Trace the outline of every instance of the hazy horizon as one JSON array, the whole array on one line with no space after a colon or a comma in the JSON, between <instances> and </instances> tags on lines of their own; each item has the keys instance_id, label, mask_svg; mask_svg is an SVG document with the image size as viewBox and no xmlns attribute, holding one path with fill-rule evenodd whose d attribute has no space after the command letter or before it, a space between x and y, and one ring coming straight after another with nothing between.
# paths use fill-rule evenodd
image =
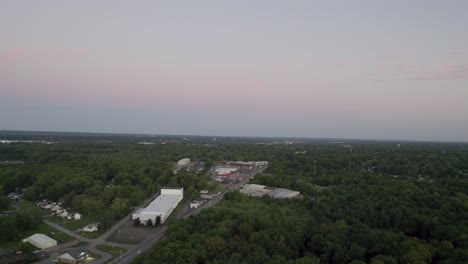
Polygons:
<instances>
[{"instance_id":1,"label":"hazy horizon","mask_svg":"<svg viewBox=\"0 0 468 264\"><path fill-rule=\"evenodd\" d=\"M46 131L184 135L371 139L380 140L468 141L468 35L466 30L468 1L365 1L333 3L326 1L149 1L81 1L77 2L8 0L2 2L0 12L0 130Z\"/></svg>"}]
</instances>

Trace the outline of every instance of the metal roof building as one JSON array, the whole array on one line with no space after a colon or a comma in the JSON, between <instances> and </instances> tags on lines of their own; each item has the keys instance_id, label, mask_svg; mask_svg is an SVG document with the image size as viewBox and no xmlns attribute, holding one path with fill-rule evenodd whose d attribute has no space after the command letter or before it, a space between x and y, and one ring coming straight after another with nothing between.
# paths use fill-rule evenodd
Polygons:
<instances>
[{"instance_id":1,"label":"metal roof building","mask_svg":"<svg viewBox=\"0 0 468 264\"><path fill-rule=\"evenodd\" d=\"M300 195L300 192L282 188L277 188L267 193L268 195L274 198L291 198L296 197Z\"/></svg>"},{"instance_id":2,"label":"metal roof building","mask_svg":"<svg viewBox=\"0 0 468 264\"><path fill-rule=\"evenodd\" d=\"M35 234L25 239L23 239L23 242L28 242L37 247L41 249L43 249L55 246L57 245L57 241L43 234Z\"/></svg>"},{"instance_id":3,"label":"metal roof building","mask_svg":"<svg viewBox=\"0 0 468 264\"><path fill-rule=\"evenodd\" d=\"M279 188L269 187L264 185L252 184L245 184L241 190L240 188L240 192L247 195L255 197L261 197L264 195L268 195L274 198L291 198L300 196L300 192L287 189L283 188Z\"/></svg>"},{"instance_id":4,"label":"metal roof building","mask_svg":"<svg viewBox=\"0 0 468 264\"><path fill-rule=\"evenodd\" d=\"M161 223L164 223L171 213L176 207L183 197L183 188L165 188L161 190L161 194L150 203L146 208L142 208L138 210L133 214L132 219L134 220L139 218L141 222L145 224L151 219L152 223L155 224L157 215L161 217Z\"/></svg>"},{"instance_id":5,"label":"metal roof building","mask_svg":"<svg viewBox=\"0 0 468 264\"><path fill-rule=\"evenodd\" d=\"M188 165L191 161L191 159L189 158L184 158L178 161L178 163L179 166L184 166Z\"/></svg>"}]
</instances>

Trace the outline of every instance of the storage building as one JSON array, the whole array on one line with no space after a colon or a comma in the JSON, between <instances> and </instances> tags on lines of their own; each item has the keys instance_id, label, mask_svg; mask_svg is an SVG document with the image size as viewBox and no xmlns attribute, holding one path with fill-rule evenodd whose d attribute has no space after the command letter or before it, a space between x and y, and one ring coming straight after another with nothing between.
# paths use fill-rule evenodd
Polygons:
<instances>
[{"instance_id":1,"label":"storage building","mask_svg":"<svg viewBox=\"0 0 468 264\"><path fill-rule=\"evenodd\" d=\"M277 188L268 193L267 194L274 198L292 198L300 196L300 192L282 188Z\"/></svg>"},{"instance_id":2,"label":"storage building","mask_svg":"<svg viewBox=\"0 0 468 264\"><path fill-rule=\"evenodd\" d=\"M160 195L154 200L145 208L138 209L132 216L133 221L138 218L140 219L140 222L146 224L150 218L154 225L156 222L156 217L160 215L161 223L164 223L171 213L176 207L183 197L183 188L163 188Z\"/></svg>"},{"instance_id":3,"label":"storage building","mask_svg":"<svg viewBox=\"0 0 468 264\"><path fill-rule=\"evenodd\" d=\"M82 248L78 248L69 251L57 257L57 261L55 261L59 263L74 264L84 262L88 256L89 255L87 250Z\"/></svg>"},{"instance_id":4,"label":"storage building","mask_svg":"<svg viewBox=\"0 0 468 264\"><path fill-rule=\"evenodd\" d=\"M179 160L178 163L179 166L184 166L188 165L191 161L190 158L186 158Z\"/></svg>"},{"instance_id":5,"label":"storage building","mask_svg":"<svg viewBox=\"0 0 468 264\"><path fill-rule=\"evenodd\" d=\"M57 245L57 241L43 234L35 234L25 239L23 239L23 242L28 242L37 247L38 248L43 249L55 246Z\"/></svg>"}]
</instances>

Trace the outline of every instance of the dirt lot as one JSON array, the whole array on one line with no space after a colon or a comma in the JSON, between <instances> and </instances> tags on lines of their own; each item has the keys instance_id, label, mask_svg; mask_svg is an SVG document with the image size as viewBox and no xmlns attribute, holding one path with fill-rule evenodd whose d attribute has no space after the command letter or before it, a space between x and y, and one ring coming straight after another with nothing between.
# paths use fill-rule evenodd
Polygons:
<instances>
[{"instance_id":1,"label":"dirt lot","mask_svg":"<svg viewBox=\"0 0 468 264\"><path fill-rule=\"evenodd\" d=\"M114 233L106 240L113 242L128 244L138 244L145 240L152 235L157 232L159 227L155 226L134 226L133 221L128 221L124 224Z\"/></svg>"}]
</instances>

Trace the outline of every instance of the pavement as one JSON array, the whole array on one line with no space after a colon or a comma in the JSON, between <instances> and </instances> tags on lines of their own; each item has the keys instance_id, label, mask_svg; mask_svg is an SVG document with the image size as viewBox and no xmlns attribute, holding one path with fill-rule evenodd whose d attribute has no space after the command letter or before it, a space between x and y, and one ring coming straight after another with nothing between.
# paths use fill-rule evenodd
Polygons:
<instances>
[{"instance_id":1,"label":"pavement","mask_svg":"<svg viewBox=\"0 0 468 264\"><path fill-rule=\"evenodd\" d=\"M127 250L127 252L112 260L110 263L125 264L129 263L135 259L136 257L149 249L161 240L164 239L167 226L163 224L157 227L157 231L146 239L141 243L137 245L131 245L106 241L111 235L119 229L122 225L128 221L131 221L131 217L134 211L126 216L99 237L95 239L89 239L73 232L57 224L45 219L43 221L47 224L66 234L70 235L78 240L88 242L88 250L102 257L89 263L95 264L99 264L107 262L112 259L112 255L96 248L97 245L104 245L123 248ZM189 207L190 201L186 202L183 207L176 216L177 219L187 219L188 217L197 215L204 209L215 205L224 199L225 192L214 198L196 209L192 210ZM240 189L242 185L248 183L250 177L246 177L238 183L231 184L229 187L230 190ZM145 207L160 194L158 192L146 200L140 207ZM266 168L257 172L263 172Z\"/></svg>"},{"instance_id":2,"label":"pavement","mask_svg":"<svg viewBox=\"0 0 468 264\"><path fill-rule=\"evenodd\" d=\"M52 227L70 236L75 238L80 241L87 242L88 244L87 249L96 254L102 257L89 263L98 264L104 263L112 259L112 255L96 248L97 245L107 245L107 246L123 248L127 250L127 253L133 251L137 252L140 250L136 248L138 248L145 244L145 242L139 245L130 245L121 243L109 242L105 240L110 236L119 228L126 222L131 220L131 217L134 211L126 216L99 237L95 239L86 238L59 225L46 219L43 219L43 222ZM143 207L148 205L159 193L156 193L145 201L142 205Z\"/></svg>"},{"instance_id":3,"label":"pavement","mask_svg":"<svg viewBox=\"0 0 468 264\"><path fill-rule=\"evenodd\" d=\"M167 230L167 226L163 224L156 228L160 228L156 233L134 248L128 251L120 257L116 259L111 263L123 264L127 264L129 263L140 254L146 251L165 237L165 231ZM214 205L218 203L223 200L225 192L223 193L204 204L200 207L193 210L189 209L190 201L187 201L184 206L179 212L176 217L178 219L185 219L191 216L197 215L204 209Z\"/></svg>"},{"instance_id":4,"label":"pavement","mask_svg":"<svg viewBox=\"0 0 468 264\"><path fill-rule=\"evenodd\" d=\"M164 238L166 230L167 230L167 226L163 225L160 226L156 228L159 228L158 232L153 235L145 240L145 241L134 248L130 250L129 249L126 253L119 257L115 259L111 263L125 264L129 263L135 259L138 255L146 251L162 239Z\"/></svg>"},{"instance_id":5,"label":"pavement","mask_svg":"<svg viewBox=\"0 0 468 264\"><path fill-rule=\"evenodd\" d=\"M197 208L186 213L178 219L185 219L191 216L194 216L198 214L204 209L212 206L218 203L223 200L225 192L223 193L204 204L198 208Z\"/></svg>"}]
</instances>

